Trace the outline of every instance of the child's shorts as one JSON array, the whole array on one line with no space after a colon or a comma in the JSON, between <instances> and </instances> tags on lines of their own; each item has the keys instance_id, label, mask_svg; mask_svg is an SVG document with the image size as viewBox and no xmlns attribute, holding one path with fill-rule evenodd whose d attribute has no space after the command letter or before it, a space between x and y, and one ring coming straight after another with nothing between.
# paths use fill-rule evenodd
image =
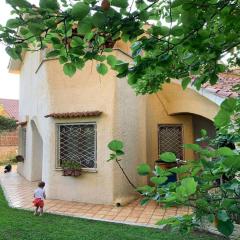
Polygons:
<instances>
[{"instance_id":1,"label":"child's shorts","mask_svg":"<svg viewBox=\"0 0 240 240\"><path fill-rule=\"evenodd\" d=\"M44 206L44 201L40 198L35 198L33 202L34 206L37 207L43 208Z\"/></svg>"}]
</instances>

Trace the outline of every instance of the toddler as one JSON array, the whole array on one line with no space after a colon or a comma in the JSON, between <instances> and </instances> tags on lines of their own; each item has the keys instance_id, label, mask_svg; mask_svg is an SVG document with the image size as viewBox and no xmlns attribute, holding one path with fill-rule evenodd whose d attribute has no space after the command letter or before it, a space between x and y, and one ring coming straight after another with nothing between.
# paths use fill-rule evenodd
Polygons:
<instances>
[{"instance_id":1,"label":"toddler","mask_svg":"<svg viewBox=\"0 0 240 240\"><path fill-rule=\"evenodd\" d=\"M44 199L46 199L46 195L44 190L45 184L45 182L39 182L38 187L34 192L34 199L33 203L36 208L34 214L35 215L39 214L38 213L38 209L40 208L40 212L39 216L42 216L43 215Z\"/></svg>"}]
</instances>

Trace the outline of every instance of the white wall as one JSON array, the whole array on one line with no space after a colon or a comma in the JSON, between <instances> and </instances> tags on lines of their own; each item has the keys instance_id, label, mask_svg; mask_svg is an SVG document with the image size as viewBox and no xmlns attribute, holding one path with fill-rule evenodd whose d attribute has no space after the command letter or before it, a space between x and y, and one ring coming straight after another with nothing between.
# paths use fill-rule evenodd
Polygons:
<instances>
[{"instance_id":1,"label":"white wall","mask_svg":"<svg viewBox=\"0 0 240 240\"><path fill-rule=\"evenodd\" d=\"M32 53L28 52L25 57L24 62L21 69L20 76L20 87L19 116L19 121L24 121L28 120L27 127L27 135L26 158L23 164L18 169L19 173L21 174L29 180L37 180L34 175L33 169L37 169L35 168L38 167L33 164L37 162L32 161L34 157L32 149L33 142L32 141L32 131L31 120L34 120L37 128L42 138L44 143L46 139L46 122L44 116L48 111L49 105L49 94L47 81L47 75L46 68L43 64L37 75L35 72L40 64L39 53L37 52ZM44 169L44 162L43 167ZM46 150L46 148L43 149Z\"/></svg>"}]
</instances>

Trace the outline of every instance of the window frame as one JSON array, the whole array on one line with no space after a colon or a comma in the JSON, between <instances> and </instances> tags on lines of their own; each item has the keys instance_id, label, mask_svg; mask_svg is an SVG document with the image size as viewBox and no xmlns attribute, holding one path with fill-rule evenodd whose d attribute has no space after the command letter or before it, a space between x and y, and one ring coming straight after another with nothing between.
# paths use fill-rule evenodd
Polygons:
<instances>
[{"instance_id":1,"label":"window frame","mask_svg":"<svg viewBox=\"0 0 240 240\"><path fill-rule=\"evenodd\" d=\"M85 125L89 125L94 126L95 134L94 144L95 143L94 149L95 151L94 157L95 156L94 162L95 160L95 164L94 168L82 168L83 171L92 172L96 172L97 170L97 123L94 121L90 122L60 122L55 124L55 130L56 134L55 141L56 150L55 159L55 169L58 170L62 170L62 168L60 165L60 130L59 132L60 126L73 125L80 125L78 126Z\"/></svg>"},{"instance_id":2,"label":"window frame","mask_svg":"<svg viewBox=\"0 0 240 240\"><path fill-rule=\"evenodd\" d=\"M158 142L157 140L158 146L158 157L161 153L160 140L160 127L180 127L181 129L181 133L182 143L184 146L184 128L183 124L158 124L157 126L158 130L157 134ZM185 150L183 146L182 148L182 157L183 159L180 160L185 160Z\"/></svg>"}]
</instances>

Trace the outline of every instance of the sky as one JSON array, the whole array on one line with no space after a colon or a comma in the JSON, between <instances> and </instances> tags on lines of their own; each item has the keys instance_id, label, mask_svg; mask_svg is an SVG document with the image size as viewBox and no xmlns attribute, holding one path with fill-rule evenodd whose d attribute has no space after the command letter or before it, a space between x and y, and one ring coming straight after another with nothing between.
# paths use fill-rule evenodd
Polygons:
<instances>
[{"instance_id":1,"label":"sky","mask_svg":"<svg viewBox=\"0 0 240 240\"><path fill-rule=\"evenodd\" d=\"M10 74L8 71L9 56L8 56L5 51L5 47L1 42L0 45L0 98L18 99L19 97L19 75L15 74ZM9 5L5 3L5 0L0 0L0 24L5 25L6 21L11 17L10 13L11 9ZM29 1L36 4L39 0L31 0Z\"/></svg>"},{"instance_id":2,"label":"sky","mask_svg":"<svg viewBox=\"0 0 240 240\"><path fill-rule=\"evenodd\" d=\"M0 45L0 98L18 99L19 97L19 75L13 74L8 73L8 68L9 58L5 51L5 47L1 42ZM10 7L4 2L6 1L1 0L0 3L0 24L5 24L6 22L10 17Z\"/></svg>"}]
</instances>

